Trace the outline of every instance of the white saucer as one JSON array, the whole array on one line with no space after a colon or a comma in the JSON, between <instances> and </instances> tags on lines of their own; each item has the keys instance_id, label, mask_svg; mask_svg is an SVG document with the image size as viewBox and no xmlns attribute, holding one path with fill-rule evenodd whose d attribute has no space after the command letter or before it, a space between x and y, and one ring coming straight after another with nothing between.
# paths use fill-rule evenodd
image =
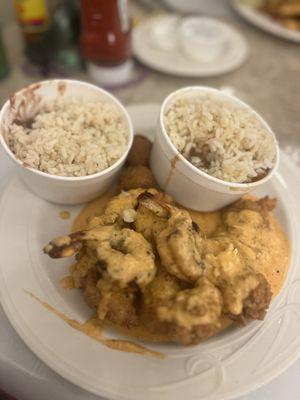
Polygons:
<instances>
[{"instance_id":1,"label":"white saucer","mask_svg":"<svg viewBox=\"0 0 300 400\"><path fill-rule=\"evenodd\" d=\"M240 33L230 26L226 25L228 32L228 41L227 46L218 58L210 62L202 62L188 56L178 47L173 50L171 45L169 50L152 46L149 37L154 26L156 27L158 23L162 25L168 25L174 17L172 14L162 16L158 16L147 20L133 29L133 53L138 60L149 67L165 73L179 76L192 77L206 77L220 75L233 71L242 65L245 61L248 54L248 47L246 41Z\"/></svg>"}]
</instances>

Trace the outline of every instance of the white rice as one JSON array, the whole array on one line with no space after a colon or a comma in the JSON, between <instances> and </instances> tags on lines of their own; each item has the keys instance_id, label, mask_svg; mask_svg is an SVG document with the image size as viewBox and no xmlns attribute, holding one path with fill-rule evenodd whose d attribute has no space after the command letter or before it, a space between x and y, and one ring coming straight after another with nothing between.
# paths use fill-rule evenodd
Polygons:
<instances>
[{"instance_id":1,"label":"white rice","mask_svg":"<svg viewBox=\"0 0 300 400\"><path fill-rule=\"evenodd\" d=\"M240 183L250 182L263 178L274 165L276 157L276 147L273 135L263 128L258 118L249 110L240 107L227 100L221 100L213 96L208 96L200 99L179 98L166 111L164 117L165 128L171 140L180 153L194 165L208 174L225 181Z\"/></svg>"},{"instance_id":2,"label":"white rice","mask_svg":"<svg viewBox=\"0 0 300 400\"><path fill-rule=\"evenodd\" d=\"M27 166L55 175L75 177L90 175L104 170L116 162L126 151L128 143L128 129L125 121L119 109L111 103L99 102L92 103L81 100L67 100L59 99L48 104L38 113L28 127L25 125L13 124L10 130L8 144L15 155Z\"/></svg>"}]
</instances>

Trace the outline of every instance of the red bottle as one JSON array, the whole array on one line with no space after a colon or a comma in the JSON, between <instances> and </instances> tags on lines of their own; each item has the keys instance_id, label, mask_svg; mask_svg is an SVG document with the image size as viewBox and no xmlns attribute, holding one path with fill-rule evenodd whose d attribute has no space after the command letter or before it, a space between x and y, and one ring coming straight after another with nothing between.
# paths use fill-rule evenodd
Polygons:
<instances>
[{"instance_id":1,"label":"red bottle","mask_svg":"<svg viewBox=\"0 0 300 400\"><path fill-rule=\"evenodd\" d=\"M125 80L129 72L131 63L127 61L130 59L131 51L131 29L129 17L127 0L81 0L82 29L81 46L81 53L83 57L87 62L88 69L93 79L109 84L111 79L113 82Z\"/></svg>"}]
</instances>

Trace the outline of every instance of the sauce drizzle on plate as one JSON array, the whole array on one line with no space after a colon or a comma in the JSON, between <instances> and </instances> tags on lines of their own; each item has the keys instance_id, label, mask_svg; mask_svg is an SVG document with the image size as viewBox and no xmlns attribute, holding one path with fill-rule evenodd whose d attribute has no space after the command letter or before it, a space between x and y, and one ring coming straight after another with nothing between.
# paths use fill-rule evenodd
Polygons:
<instances>
[{"instance_id":1,"label":"sauce drizzle on plate","mask_svg":"<svg viewBox=\"0 0 300 400\"><path fill-rule=\"evenodd\" d=\"M103 331L103 327L101 323L97 317L93 316L86 321L86 322L82 324L75 320L70 318L66 315L58 310L29 291L24 290L26 294L27 294L34 299L39 303L47 310L51 312L61 319L73 328L83 333L94 340L112 349L121 351L126 352L150 356L162 359L166 357L164 354L147 348L143 346L133 342L125 340L113 339L107 339L102 337Z\"/></svg>"}]
</instances>

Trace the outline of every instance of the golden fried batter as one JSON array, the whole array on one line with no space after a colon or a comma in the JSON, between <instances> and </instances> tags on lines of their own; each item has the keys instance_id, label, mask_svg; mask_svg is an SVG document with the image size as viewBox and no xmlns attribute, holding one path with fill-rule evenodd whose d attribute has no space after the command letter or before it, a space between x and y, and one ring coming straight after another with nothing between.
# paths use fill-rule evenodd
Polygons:
<instances>
[{"instance_id":1,"label":"golden fried batter","mask_svg":"<svg viewBox=\"0 0 300 400\"><path fill-rule=\"evenodd\" d=\"M95 265L101 273L105 272L111 280L117 282L120 287L126 287L130 282L134 282L141 287L147 285L155 277L156 269L153 250L149 242L139 233L127 228L120 229L117 224L111 225L100 225L94 228L84 231L73 233L71 235L58 238L51 241L49 245L45 247L44 251L52 257L57 258L68 257L77 253L82 246L94 251L93 260L97 260ZM86 265L85 255L83 252L84 262L84 270Z\"/></svg>"},{"instance_id":2,"label":"golden fried batter","mask_svg":"<svg viewBox=\"0 0 300 400\"><path fill-rule=\"evenodd\" d=\"M92 218L89 223L89 229L53 240L44 249L53 258L77 255L77 262L73 272L74 285L82 290L87 304L96 309L100 319L130 330L143 327L149 332L161 335L167 340L185 344L196 343L215 334L226 327L232 321L244 321L263 318L271 300L271 288L266 278L277 247L283 246L281 239L276 239L273 220L269 214L276 202L267 198L256 201L247 199L241 200L221 211L220 216L215 218L215 228L210 230L210 237L206 236L192 219L188 211L175 206L171 198L153 189L134 189L119 194L109 201L102 215ZM276 247L270 247L270 242L274 242Z\"/></svg>"},{"instance_id":3,"label":"golden fried batter","mask_svg":"<svg viewBox=\"0 0 300 400\"><path fill-rule=\"evenodd\" d=\"M97 315L101 321L106 320L122 327L130 328L136 326L138 323L138 319L137 312L135 307L137 288L133 286L126 287L126 290L121 288L114 284L110 279L103 278L98 280L96 287L100 294L99 301L97 307Z\"/></svg>"}]
</instances>

